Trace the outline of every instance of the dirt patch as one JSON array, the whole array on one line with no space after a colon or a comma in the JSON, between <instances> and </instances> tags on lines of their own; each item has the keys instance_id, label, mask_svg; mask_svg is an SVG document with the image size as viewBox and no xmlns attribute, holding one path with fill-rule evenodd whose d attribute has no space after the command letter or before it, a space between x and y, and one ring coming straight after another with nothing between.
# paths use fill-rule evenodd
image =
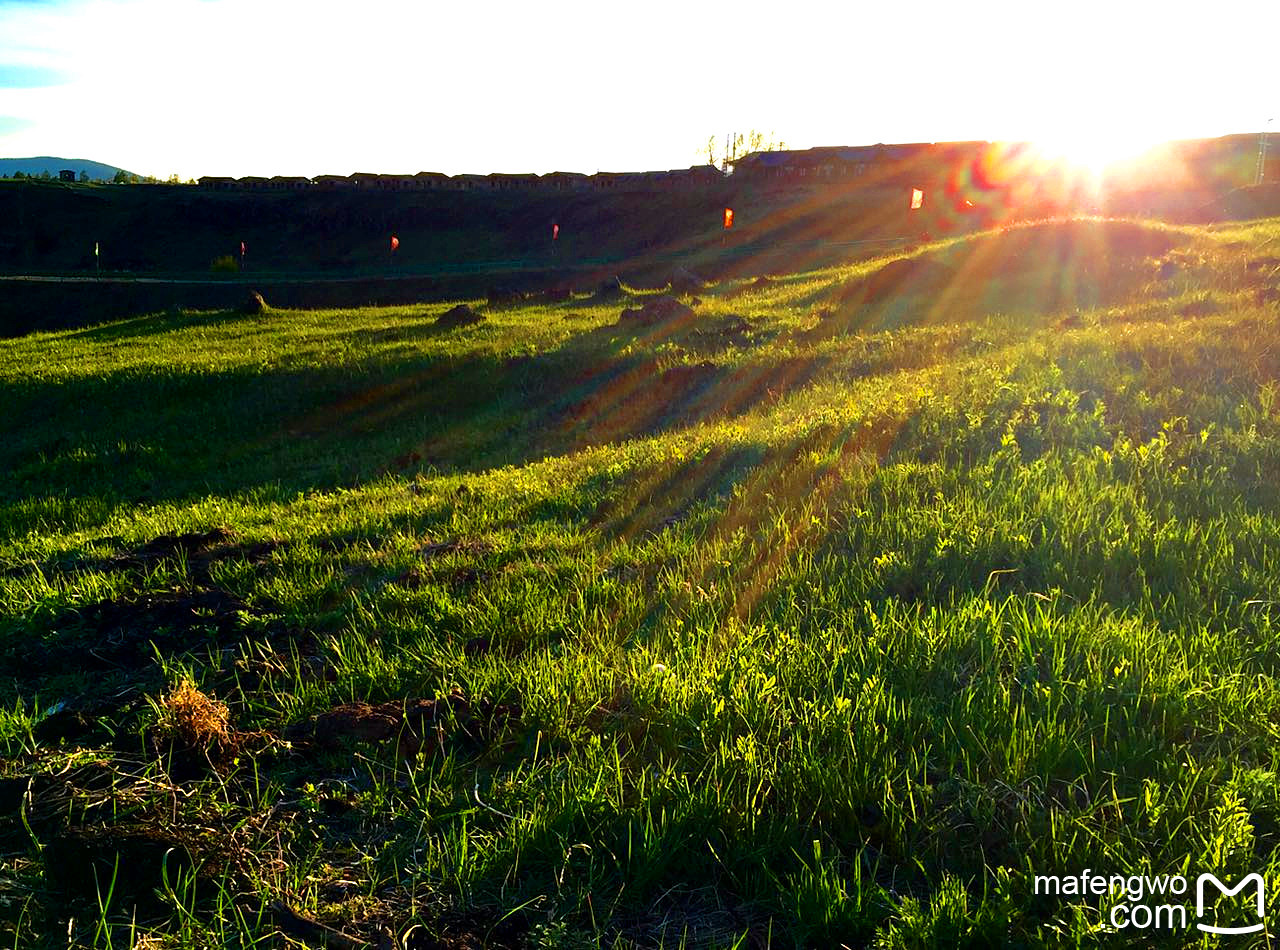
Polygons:
<instances>
[{"instance_id":1,"label":"dirt patch","mask_svg":"<svg viewBox=\"0 0 1280 950\"><path fill-rule=\"evenodd\" d=\"M57 672L123 669L135 670L153 663L155 647L170 655L188 651L199 643L213 639L221 643L242 637L247 606L236 595L216 588L207 590L144 595L134 600L106 600L66 611L51 624L55 630L76 630L80 636L62 636L58 642L42 643L23 642L0 654L0 668L18 673L20 668Z\"/></svg>"},{"instance_id":2,"label":"dirt patch","mask_svg":"<svg viewBox=\"0 0 1280 950\"><path fill-rule=\"evenodd\" d=\"M217 562L234 559L247 561L251 564L258 565L268 560L273 552L283 547L282 542L275 540L237 544L233 543L230 535L222 529L214 529L208 532L173 536L163 536L148 543L131 555L115 559L115 566L146 568L167 559L180 559L185 561L189 574L194 581L201 584L211 584L210 569Z\"/></svg>"},{"instance_id":3,"label":"dirt patch","mask_svg":"<svg viewBox=\"0 0 1280 950\"><path fill-rule=\"evenodd\" d=\"M198 584L210 584L210 567L216 562L232 559L243 559L255 565L266 561L274 551L283 546L281 542L273 540L235 544L235 536L225 528L216 527L206 531L161 535L132 550L101 558L78 558L45 564L42 569L46 573L70 574L88 571L104 572L133 570L150 571L166 560L183 561L187 566L189 576ZM100 541L119 543L118 538L107 538Z\"/></svg>"},{"instance_id":4,"label":"dirt patch","mask_svg":"<svg viewBox=\"0 0 1280 950\"><path fill-rule=\"evenodd\" d=\"M42 857L47 881L66 901L95 907L111 892L111 914L135 915L141 921L168 917L172 905L163 896L166 879L170 888L178 888L181 878L209 879L219 861L206 864L201 860L209 849L193 832L146 823L121 823L113 825L68 828L54 837L45 845Z\"/></svg>"},{"instance_id":5,"label":"dirt patch","mask_svg":"<svg viewBox=\"0 0 1280 950\"><path fill-rule=\"evenodd\" d=\"M67 826L74 818L81 821L88 815L111 805L114 800L114 792L121 779L120 773L110 762L93 761L56 773L39 773L0 779L0 841L29 842L27 827L43 832L49 829Z\"/></svg>"},{"instance_id":6,"label":"dirt patch","mask_svg":"<svg viewBox=\"0 0 1280 950\"><path fill-rule=\"evenodd\" d=\"M286 729L285 738L306 748L333 750L352 745L383 744L395 740L397 753L402 759L443 753L459 744L480 747L488 745L505 729L519 720L521 712L517 705L470 699L458 689L446 695L432 699L413 698L374 705L362 702L340 705Z\"/></svg>"},{"instance_id":7,"label":"dirt patch","mask_svg":"<svg viewBox=\"0 0 1280 950\"><path fill-rule=\"evenodd\" d=\"M137 710L145 703L145 692L136 683L109 697L98 697L83 695L60 701L32 727L33 738L43 745L55 745L62 742L80 742L108 739L111 734L109 723Z\"/></svg>"},{"instance_id":8,"label":"dirt patch","mask_svg":"<svg viewBox=\"0 0 1280 950\"><path fill-rule=\"evenodd\" d=\"M172 659L205 649L226 655L251 635L268 641L288 632L257 621L253 610L237 595L211 582L212 565L226 558L243 558L252 563L264 562L281 544L273 541L245 545L235 544L226 529L216 528L209 531L162 535L133 550L105 558L74 561L57 568L64 571L118 570L150 571L163 562L184 562L187 576L181 588L157 592L129 595L65 609L43 624L47 634L9 638L0 648L0 676L58 701L33 726L33 737L42 744L99 742L118 736L145 701L146 693L162 687L158 657Z\"/></svg>"}]
</instances>

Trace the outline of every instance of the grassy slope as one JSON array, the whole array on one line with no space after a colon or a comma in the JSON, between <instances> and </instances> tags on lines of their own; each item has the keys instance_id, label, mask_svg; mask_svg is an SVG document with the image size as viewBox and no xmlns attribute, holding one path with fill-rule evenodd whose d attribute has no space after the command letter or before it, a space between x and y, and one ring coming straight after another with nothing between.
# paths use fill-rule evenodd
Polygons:
<instances>
[{"instance_id":1,"label":"grassy slope","mask_svg":"<svg viewBox=\"0 0 1280 950\"><path fill-rule=\"evenodd\" d=\"M1091 942L1102 910L1031 896L1031 873L1277 871L1277 646L1272 595L1280 578L1277 308L1258 293L1274 276L1275 221L1207 232L1113 222L1040 226L927 247L906 286L876 284L875 264L796 275L753 291L727 284L704 295L696 320L643 329L615 326L619 307L586 301L494 311L483 326L444 332L430 322L441 307L154 318L0 343L0 376L8 428L0 459L0 733L11 760L0 788L6 923L16 942L129 944L128 909L139 906L140 929L190 947L269 934L263 909L276 899L356 935L419 925L419 945L638 943L933 946ZM286 729L343 702L443 698L425 752L345 738L319 750ZM160 698L186 677L227 706L238 735L207 747L216 768L155 737L174 712ZM201 883L177 888L190 913L146 899L172 846L201 864ZM55 865L85 863L85 842L130 864L104 911L91 883ZM216 528L216 539L166 547L156 537ZM23 794L32 775L56 808Z\"/></svg>"}]
</instances>

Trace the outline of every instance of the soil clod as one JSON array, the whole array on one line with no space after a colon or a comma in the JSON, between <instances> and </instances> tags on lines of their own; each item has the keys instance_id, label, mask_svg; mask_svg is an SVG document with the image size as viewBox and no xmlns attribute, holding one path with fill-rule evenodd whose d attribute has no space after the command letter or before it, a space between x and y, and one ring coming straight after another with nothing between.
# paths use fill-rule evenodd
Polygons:
<instances>
[{"instance_id":1,"label":"soil clod","mask_svg":"<svg viewBox=\"0 0 1280 950\"><path fill-rule=\"evenodd\" d=\"M445 329L449 329L477 324L485 320L484 315L465 304L458 304L441 314L435 321L436 326Z\"/></svg>"}]
</instances>

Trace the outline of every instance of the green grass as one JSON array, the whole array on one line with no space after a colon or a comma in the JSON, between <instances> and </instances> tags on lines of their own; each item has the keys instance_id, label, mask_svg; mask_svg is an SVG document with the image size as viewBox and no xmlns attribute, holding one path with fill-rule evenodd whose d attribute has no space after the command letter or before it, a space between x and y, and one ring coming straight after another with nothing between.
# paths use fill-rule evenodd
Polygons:
<instances>
[{"instance_id":1,"label":"green grass","mask_svg":"<svg viewBox=\"0 0 1280 950\"><path fill-rule=\"evenodd\" d=\"M1213 231L1111 222L1040 225L925 247L912 253L953 275L944 287L863 294L886 261L711 288L690 320L645 329L615 322L622 305L588 301L494 310L480 326L443 332L431 323L446 307L156 317L0 342L0 398L5 406L0 501L0 946L280 946L278 903L372 945L383 931L429 946L1059 946L1196 944L1197 931L1104 933L1110 899L1035 896L1034 874L1257 872L1280 881L1280 668L1275 591L1280 584L1280 320L1263 294L1280 221ZM300 724L343 703L437 700L414 740L308 742ZM236 737L202 750L156 739L168 692L186 677L229 707ZM154 543L159 537L217 530L203 541Z\"/></svg>"}]
</instances>

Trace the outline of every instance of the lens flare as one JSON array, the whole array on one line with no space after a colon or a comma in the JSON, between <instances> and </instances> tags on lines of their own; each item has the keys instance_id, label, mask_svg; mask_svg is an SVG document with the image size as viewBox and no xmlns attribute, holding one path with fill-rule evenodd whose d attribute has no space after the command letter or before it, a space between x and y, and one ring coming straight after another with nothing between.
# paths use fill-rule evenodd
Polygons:
<instances>
[{"instance_id":1,"label":"lens flare","mask_svg":"<svg viewBox=\"0 0 1280 950\"><path fill-rule=\"evenodd\" d=\"M1047 160L1060 163L1078 171L1100 176L1116 166L1135 159L1158 142L1159 138L1130 128L1097 126L1062 130L1035 139L1036 150Z\"/></svg>"}]
</instances>

